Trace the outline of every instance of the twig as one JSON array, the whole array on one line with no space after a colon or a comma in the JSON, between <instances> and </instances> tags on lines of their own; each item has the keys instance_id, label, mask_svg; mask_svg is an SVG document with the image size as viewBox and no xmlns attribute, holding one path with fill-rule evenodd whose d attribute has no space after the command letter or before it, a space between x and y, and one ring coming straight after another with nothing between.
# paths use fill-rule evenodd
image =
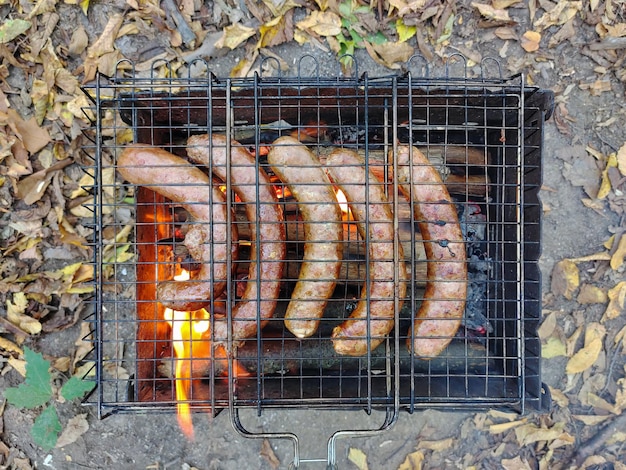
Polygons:
<instances>
[{"instance_id":1,"label":"twig","mask_svg":"<svg viewBox=\"0 0 626 470\"><path fill-rule=\"evenodd\" d=\"M582 463L590 456L596 454L597 452L608 439L616 432L621 431L626 428L626 413L623 413L605 425L590 439L578 448L577 450L571 458L569 463L574 465L575 468L579 468Z\"/></svg>"},{"instance_id":2,"label":"twig","mask_svg":"<svg viewBox=\"0 0 626 470\"><path fill-rule=\"evenodd\" d=\"M185 19L174 2L174 0L164 0L163 5L166 12L170 17L175 24L181 36L183 42L186 46L191 47L196 40L196 36L187 23Z\"/></svg>"}]
</instances>

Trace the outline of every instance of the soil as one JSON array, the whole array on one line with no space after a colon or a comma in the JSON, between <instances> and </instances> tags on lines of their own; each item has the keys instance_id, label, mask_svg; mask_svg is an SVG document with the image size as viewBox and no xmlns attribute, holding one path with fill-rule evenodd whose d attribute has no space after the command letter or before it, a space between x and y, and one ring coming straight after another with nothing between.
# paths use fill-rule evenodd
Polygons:
<instances>
[{"instance_id":1,"label":"soil","mask_svg":"<svg viewBox=\"0 0 626 470\"><path fill-rule=\"evenodd\" d=\"M576 315L586 315L597 322L605 308L601 305L583 305L551 293L551 273L556 262L603 251L603 244L620 224L622 215L605 205L596 211L584 205L583 198L588 197L580 186L574 186L568 176L574 163L567 154L588 145L605 154L617 151L626 141L624 85L610 69L600 77L610 82L610 91L596 94L579 86L597 81L599 62L588 54L587 44L595 40L592 26L578 20L575 37L551 49L546 47L532 57L514 42L500 59L504 76L522 72L530 75L535 86L552 90L567 103L569 133L559 128L553 117L544 124L542 201L544 209L541 237L542 253L540 264L545 308L559 313L558 323L568 337L571 333ZM122 413L99 418L94 407L67 403L58 405L62 422L77 414L86 413L90 428L75 443L45 452L31 442L30 429L37 414L7 406L4 412L3 442L23 453L38 469L183 469L194 467L201 469L273 468L263 449L263 440L246 438L234 430L227 410L212 419L200 413L194 415L195 441L191 442L181 434L174 413ZM469 455L483 455L485 459L479 468L495 468L501 465L499 458L514 458L519 451L515 444L471 427L476 413L451 410L423 410L410 414L401 410L394 425L372 436L338 441L336 452L338 468L357 468L348 458L350 447L363 450L370 469L398 468L421 441L438 441L452 437L447 452L429 452L423 468L464 468ZM318 462L302 463L302 468L324 468L328 438L336 430L377 429L385 420L384 413L290 410L264 410L260 417L251 409L241 413L241 421L250 432L293 432L298 435L300 459L322 459ZM477 28L477 15L470 9L464 9L465 23L455 29L444 52L448 54L467 49L482 57L498 57L505 42L494 36L492 28ZM335 76L340 70L335 54L307 44L288 43L271 49L290 65L289 74L296 74L296 59L306 54L314 56L319 63L320 76ZM31 342L32 348L55 357L72 356L79 331L78 324L65 330L43 335ZM69 25L79 20L92 38L97 38L106 23L107 14L118 10L112 5L93 4L86 18L75 6L63 6L70 18L63 26L71 36ZM552 388L567 389L566 356L542 360L542 380ZM224 77L243 55L241 48L210 61L211 71ZM358 72L376 76L398 73L380 66L361 49L357 54ZM281 468L287 468L294 458L293 444L288 440L272 439L271 444ZM149 44L147 37L128 37L117 45L129 57ZM617 380L624 377L624 355L616 355L609 380L613 391ZM13 370L0 376L0 390L19 384L23 379ZM585 445L582 423L570 424L578 433L577 448ZM600 282L607 288L624 273L606 275ZM514 15L522 22L518 31L524 31L527 11L521 8ZM433 75L444 70L442 58L433 58ZM17 87L22 77L13 69L8 81ZM585 265L584 279L591 277L594 266ZM551 414L534 414L530 419L542 420ZM624 323L623 319L611 325L613 329L621 328ZM601 125L612 117L616 118L612 125ZM622 462L626 459L624 450L620 449ZM601 450L600 455L609 455L612 451ZM581 406L574 413L589 409ZM470 74L479 70L472 66Z\"/></svg>"}]
</instances>

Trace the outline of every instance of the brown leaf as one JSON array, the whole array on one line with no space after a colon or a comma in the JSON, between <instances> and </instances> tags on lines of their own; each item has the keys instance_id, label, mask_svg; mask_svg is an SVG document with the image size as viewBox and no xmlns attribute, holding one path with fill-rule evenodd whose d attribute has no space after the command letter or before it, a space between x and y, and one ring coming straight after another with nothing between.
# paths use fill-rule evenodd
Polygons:
<instances>
[{"instance_id":1,"label":"brown leaf","mask_svg":"<svg viewBox=\"0 0 626 470\"><path fill-rule=\"evenodd\" d=\"M540 30L546 29L551 26L560 25L564 24L573 18L582 8L582 1L559 0L557 4L551 9L547 11L535 22L535 27Z\"/></svg>"},{"instance_id":2,"label":"brown leaf","mask_svg":"<svg viewBox=\"0 0 626 470\"><path fill-rule=\"evenodd\" d=\"M540 339L544 341L548 339L553 333L555 329L557 324L556 317L556 312L549 312L544 318L540 326L537 330L537 333Z\"/></svg>"},{"instance_id":3,"label":"brown leaf","mask_svg":"<svg viewBox=\"0 0 626 470\"><path fill-rule=\"evenodd\" d=\"M84 76L83 83L86 83L94 79L98 66L102 69L99 59L103 56L111 54L115 52L114 42L117 37L118 32L123 23L124 15L120 13L112 15L109 19L108 22L97 41L89 47L87 51L87 57L84 64ZM112 68L109 62L105 68L107 71L102 73L110 73Z\"/></svg>"},{"instance_id":4,"label":"brown leaf","mask_svg":"<svg viewBox=\"0 0 626 470\"><path fill-rule=\"evenodd\" d=\"M571 300L575 291L578 287L580 281L578 268L575 263L568 259L564 259L556 264L553 269L552 274L551 289L554 294L564 296L566 299Z\"/></svg>"},{"instance_id":5,"label":"brown leaf","mask_svg":"<svg viewBox=\"0 0 626 470\"><path fill-rule=\"evenodd\" d=\"M526 460L522 460L521 456L517 456L511 459L502 459L501 462L502 468L505 470L531 470L532 468Z\"/></svg>"},{"instance_id":6,"label":"brown leaf","mask_svg":"<svg viewBox=\"0 0 626 470\"><path fill-rule=\"evenodd\" d=\"M505 26L501 26L503 27L499 27L494 30L494 34L499 38L503 40L517 40L518 36L514 28L509 27Z\"/></svg>"},{"instance_id":7,"label":"brown leaf","mask_svg":"<svg viewBox=\"0 0 626 470\"><path fill-rule=\"evenodd\" d=\"M278 469L280 466L280 461L276 455L273 449L269 440L267 439L263 439L261 447L260 455L265 459L274 470Z\"/></svg>"},{"instance_id":8,"label":"brown leaf","mask_svg":"<svg viewBox=\"0 0 626 470\"><path fill-rule=\"evenodd\" d=\"M21 180L17 184L17 197L23 200L26 205L31 205L40 200L53 177L56 171L58 171L73 163L73 159L66 159L46 169L37 172Z\"/></svg>"},{"instance_id":9,"label":"brown leaf","mask_svg":"<svg viewBox=\"0 0 626 470\"><path fill-rule=\"evenodd\" d=\"M406 63L410 57L414 54L414 48L406 42L386 42L382 44L371 44L367 41L363 42L370 56L378 63L391 69L400 69L402 64Z\"/></svg>"},{"instance_id":10,"label":"brown leaf","mask_svg":"<svg viewBox=\"0 0 626 470\"><path fill-rule=\"evenodd\" d=\"M535 31L528 31L523 34L521 40L520 39L521 47L527 52L534 52L539 49L539 45L541 38L541 34Z\"/></svg>"},{"instance_id":11,"label":"brown leaf","mask_svg":"<svg viewBox=\"0 0 626 470\"><path fill-rule=\"evenodd\" d=\"M293 27L293 10L290 10L286 15L275 18L259 27L260 38L258 47L263 48L279 45L292 40L294 32Z\"/></svg>"},{"instance_id":12,"label":"brown leaf","mask_svg":"<svg viewBox=\"0 0 626 470\"><path fill-rule=\"evenodd\" d=\"M577 297L577 302L581 304L585 304L604 303L608 300L607 293L602 289L594 285L584 283L586 284L581 285L580 291Z\"/></svg>"},{"instance_id":13,"label":"brown leaf","mask_svg":"<svg viewBox=\"0 0 626 470\"><path fill-rule=\"evenodd\" d=\"M31 117L28 121L23 120L21 116L13 109L10 109L6 112L9 118L9 125L21 141L30 154L33 154L39 151L49 143L51 139L48 131L37 124L35 117Z\"/></svg>"},{"instance_id":14,"label":"brown leaf","mask_svg":"<svg viewBox=\"0 0 626 470\"><path fill-rule=\"evenodd\" d=\"M59 437L55 446L57 448L62 448L75 442L90 428L86 418L87 414L80 414L70 418L62 433Z\"/></svg>"},{"instance_id":15,"label":"brown leaf","mask_svg":"<svg viewBox=\"0 0 626 470\"><path fill-rule=\"evenodd\" d=\"M472 2L470 5L477 9L482 16L489 20L507 23L512 21L509 15L508 11L504 10L505 9L494 8L494 6L477 2Z\"/></svg>"},{"instance_id":16,"label":"brown leaf","mask_svg":"<svg viewBox=\"0 0 626 470\"><path fill-rule=\"evenodd\" d=\"M570 39L574 37L576 33L576 29L574 25L574 21L575 20L571 19L562 26L550 39L548 45L549 49L555 47L559 44L566 40Z\"/></svg>"},{"instance_id":17,"label":"brown leaf","mask_svg":"<svg viewBox=\"0 0 626 470\"><path fill-rule=\"evenodd\" d=\"M88 45L88 36L81 24L73 33L68 47L69 53L74 56L80 56L84 52Z\"/></svg>"}]
</instances>

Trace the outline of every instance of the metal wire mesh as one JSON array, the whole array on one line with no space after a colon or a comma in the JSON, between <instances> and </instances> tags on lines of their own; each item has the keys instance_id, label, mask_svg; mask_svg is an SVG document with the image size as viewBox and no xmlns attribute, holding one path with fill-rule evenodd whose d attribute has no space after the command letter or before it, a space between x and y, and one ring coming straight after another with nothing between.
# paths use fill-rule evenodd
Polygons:
<instances>
[{"instance_id":1,"label":"metal wire mesh","mask_svg":"<svg viewBox=\"0 0 626 470\"><path fill-rule=\"evenodd\" d=\"M535 330L540 316L541 282L538 267L541 210L537 195L541 180L542 124L552 108L551 94L525 85L522 75L507 79L455 77L430 78L426 72L379 78L259 77L248 79L218 79L211 75L178 77L164 66L155 68L146 78L123 62L116 77L102 77L86 91L93 99L95 145L85 150L93 156L93 200L98 284L94 322L98 388L97 403L100 412L170 408L183 400L191 406L210 410L255 408L260 412L269 408L388 409L390 423L399 409L507 407L523 412L545 404L540 377L540 346ZM376 273L375 221L369 208L360 222L344 208L341 217L340 265L335 286L316 332L308 338L297 338L285 328L284 315L301 272L308 233L303 217L322 201L297 201L268 164L267 152L279 136L290 136L304 144L324 165L333 149L350 149L363 160L362 168L376 177L366 182L364 206L371 207L374 187L384 192L383 211L392 214L382 227L394 236L385 242L392 247L394 271L386 299L371 298ZM468 295L461 324L449 346L437 357L416 358L406 340L428 283L434 286L440 281L427 278L427 261L412 201L398 191L398 153L403 144L418 148L440 172L459 218L463 241L466 257ZM362 296L368 317L366 340L374 336L373 301L385 301L392 327L376 348L369 343L363 356L338 355L329 336L357 307ZM205 296L204 310L177 316L157 299L159 287L187 269ZM148 172L139 156L120 164L120 157L131 141L170 152L155 172ZM202 164L187 159L189 137L207 135L201 151L208 159ZM264 279L273 264L282 263L281 279ZM232 156L238 152L253 156L247 167ZM245 320L236 316L247 303L254 314ZM282 260L267 252L284 243ZM251 335L239 342L238 330L251 328ZM190 233L209 237L193 246ZM222 223L215 218L215 206L223 207ZM329 185L326 181L310 180L310 187ZM205 180L185 179L188 170ZM216 162L218 152L225 153L224 163ZM317 224L333 222L317 215ZM317 259L321 271L332 270ZM400 274L405 267L409 275L406 282ZM134 184L121 174L133 174ZM271 238L282 231L285 240ZM262 195L273 192L275 200Z\"/></svg>"}]
</instances>

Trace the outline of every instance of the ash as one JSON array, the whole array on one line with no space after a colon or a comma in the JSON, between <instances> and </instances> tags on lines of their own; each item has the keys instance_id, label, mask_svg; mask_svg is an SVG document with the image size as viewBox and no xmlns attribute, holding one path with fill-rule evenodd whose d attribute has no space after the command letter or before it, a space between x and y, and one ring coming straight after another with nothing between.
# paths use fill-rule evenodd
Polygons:
<instances>
[{"instance_id":1,"label":"ash","mask_svg":"<svg viewBox=\"0 0 626 470\"><path fill-rule=\"evenodd\" d=\"M487 242L486 238L487 218L482 212L479 204L470 203L465 205L457 205L460 210L459 218L467 249L468 277L468 287L466 307L462 323L465 329L465 336L472 338L483 338L494 330L486 315L487 309L487 287L490 273L492 269L493 261L487 254Z\"/></svg>"}]
</instances>

